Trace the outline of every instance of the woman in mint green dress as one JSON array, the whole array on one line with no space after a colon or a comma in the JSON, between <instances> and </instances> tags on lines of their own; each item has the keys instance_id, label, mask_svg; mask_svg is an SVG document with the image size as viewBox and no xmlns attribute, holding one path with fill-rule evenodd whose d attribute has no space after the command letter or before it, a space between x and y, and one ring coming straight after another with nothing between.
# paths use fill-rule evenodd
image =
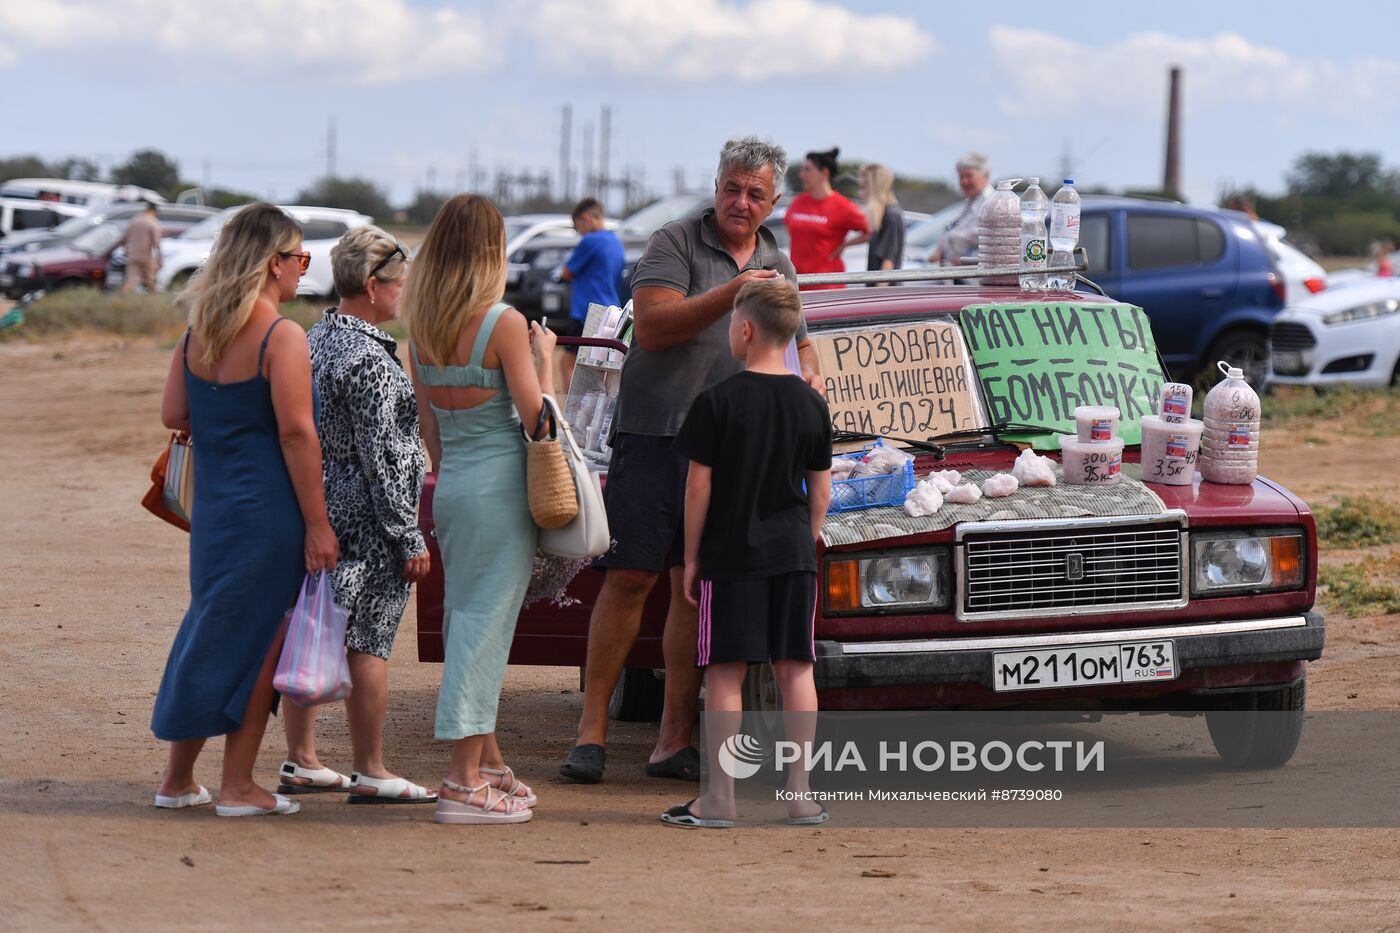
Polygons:
<instances>
[{"instance_id":1,"label":"woman in mint green dress","mask_svg":"<svg viewBox=\"0 0 1400 933\"><path fill-rule=\"evenodd\" d=\"M455 742L447 776L442 783L436 819L444 823L522 822L531 818L536 796L506 765L495 737L497 710L512 638L532 569L538 536L526 496L525 443L520 423L537 424L544 394L553 392L552 353L556 337L502 302L506 272L504 223L494 203L477 195L458 195L442 206L414 260L402 302L411 340L411 362L424 439L437 476L432 508L444 574L444 668L435 721L435 736Z\"/></svg>"}]
</instances>

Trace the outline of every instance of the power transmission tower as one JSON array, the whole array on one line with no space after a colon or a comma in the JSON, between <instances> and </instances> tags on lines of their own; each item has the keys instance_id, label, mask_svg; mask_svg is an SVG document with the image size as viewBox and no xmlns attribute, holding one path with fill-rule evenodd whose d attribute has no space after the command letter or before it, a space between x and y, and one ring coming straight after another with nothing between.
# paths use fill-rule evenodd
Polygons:
<instances>
[{"instance_id":1,"label":"power transmission tower","mask_svg":"<svg viewBox=\"0 0 1400 933\"><path fill-rule=\"evenodd\" d=\"M333 116L328 124L326 158L327 156L327 165L326 174L328 178L335 178L336 174L336 146L337 142L336 131L336 122Z\"/></svg>"},{"instance_id":2,"label":"power transmission tower","mask_svg":"<svg viewBox=\"0 0 1400 933\"><path fill-rule=\"evenodd\" d=\"M562 198L565 202L572 202L571 177L572 172L570 163L572 110L571 105L565 104L562 109L562 121L560 142L559 187Z\"/></svg>"}]
</instances>

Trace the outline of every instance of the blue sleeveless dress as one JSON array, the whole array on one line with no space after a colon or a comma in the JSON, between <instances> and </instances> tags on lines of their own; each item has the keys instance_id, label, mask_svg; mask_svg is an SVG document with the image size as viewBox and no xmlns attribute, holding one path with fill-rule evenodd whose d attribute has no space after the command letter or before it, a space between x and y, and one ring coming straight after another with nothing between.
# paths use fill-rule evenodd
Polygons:
<instances>
[{"instance_id":1,"label":"blue sleeveless dress","mask_svg":"<svg viewBox=\"0 0 1400 933\"><path fill-rule=\"evenodd\" d=\"M526 453L520 422L501 369L481 366L491 333L507 305L499 302L486 312L467 366L425 366L414 352L419 379L424 385L471 387L499 390L495 396L471 409L450 410L432 406L439 427L442 455L433 502L433 515L443 563L444 587L443 631L445 660L435 719L435 737L451 740L493 732L512 639L532 571L538 531L529 511L526 489Z\"/></svg>"},{"instance_id":2,"label":"blue sleeveless dress","mask_svg":"<svg viewBox=\"0 0 1400 933\"><path fill-rule=\"evenodd\" d=\"M269 649L305 575L304 522L283 456L269 382L263 375L263 357L272 330L286 318L280 318L268 329L259 350L257 375L236 383L213 383L196 376L188 367L186 335L183 367L197 470L190 538L190 606L175 637L155 702L151 728L157 739L172 741L205 738L237 731L241 727L250 693Z\"/></svg>"}]
</instances>

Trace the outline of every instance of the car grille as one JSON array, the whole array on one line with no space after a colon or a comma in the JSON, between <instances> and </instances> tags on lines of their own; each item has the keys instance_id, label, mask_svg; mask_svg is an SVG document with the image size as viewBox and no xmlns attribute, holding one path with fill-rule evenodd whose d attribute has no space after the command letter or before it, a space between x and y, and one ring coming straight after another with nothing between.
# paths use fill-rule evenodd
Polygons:
<instances>
[{"instance_id":1,"label":"car grille","mask_svg":"<svg viewBox=\"0 0 1400 933\"><path fill-rule=\"evenodd\" d=\"M983 535L972 533L962 538L960 573L962 596L959 617L966 620L1034 615L1084 614L1092 612L1115 612L1184 605L1185 536L1179 525L1145 525L999 533Z\"/></svg>"},{"instance_id":2,"label":"car grille","mask_svg":"<svg viewBox=\"0 0 1400 933\"><path fill-rule=\"evenodd\" d=\"M1316 346L1317 340L1306 325L1288 322L1274 324L1271 342L1273 351L1294 351L1310 349Z\"/></svg>"}]
</instances>

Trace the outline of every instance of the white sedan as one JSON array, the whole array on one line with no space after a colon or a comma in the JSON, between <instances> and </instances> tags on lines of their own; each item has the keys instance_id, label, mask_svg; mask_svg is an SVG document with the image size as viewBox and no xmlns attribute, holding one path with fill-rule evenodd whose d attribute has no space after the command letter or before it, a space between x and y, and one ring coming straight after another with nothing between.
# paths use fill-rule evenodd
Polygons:
<instances>
[{"instance_id":1,"label":"white sedan","mask_svg":"<svg viewBox=\"0 0 1400 933\"><path fill-rule=\"evenodd\" d=\"M305 296L330 296L333 291L330 251L349 229L374 222L371 217L350 210L305 206L282 206L283 210L296 221L303 232L303 249L311 254L310 266L300 281L298 293ZM182 235L162 241L162 263L157 275L157 288L163 291L179 290L207 259L217 236L227 222L240 208L234 207L225 210L192 227Z\"/></svg>"},{"instance_id":2,"label":"white sedan","mask_svg":"<svg viewBox=\"0 0 1400 933\"><path fill-rule=\"evenodd\" d=\"M1275 320L1272 330L1270 383L1320 387L1344 384L1369 388L1383 388L1400 382L1400 279L1375 277L1340 286L1334 285L1285 309Z\"/></svg>"}]
</instances>

